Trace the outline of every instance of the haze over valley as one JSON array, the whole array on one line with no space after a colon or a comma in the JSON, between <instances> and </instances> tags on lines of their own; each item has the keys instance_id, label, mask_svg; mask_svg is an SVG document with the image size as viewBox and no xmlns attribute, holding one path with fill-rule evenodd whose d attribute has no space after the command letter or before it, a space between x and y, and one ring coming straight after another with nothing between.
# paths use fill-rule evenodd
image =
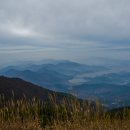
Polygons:
<instances>
[{"instance_id":1,"label":"haze over valley","mask_svg":"<svg viewBox=\"0 0 130 130\"><path fill-rule=\"evenodd\" d=\"M31 62L32 63L23 62L22 64L3 67L0 71L0 75L3 75L9 77L16 77L21 78L25 80L46 88L52 90L59 92L63 92L72 94L80 98L86 99L90 98L92 100L98 99L104 104L108 107L112 108L114 107L129 106L130 104L130 72L129 61L125 62L120 60L120 64L110 63L106 63L106 66L103 61L101 66L101 61L99 65L96 65L98 64L92 65L82 64L66 60L44 60L39 63ZM123 65L126 64L125 66Z\"/></svg>"}]
</instances>

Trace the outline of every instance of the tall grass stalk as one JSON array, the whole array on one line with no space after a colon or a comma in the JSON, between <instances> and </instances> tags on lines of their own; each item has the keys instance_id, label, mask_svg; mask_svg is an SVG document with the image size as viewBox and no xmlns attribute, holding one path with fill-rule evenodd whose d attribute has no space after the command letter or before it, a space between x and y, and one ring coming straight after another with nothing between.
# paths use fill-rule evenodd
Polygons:
<instances>
[{"instance_id":1,"label":"tall grass stalk","mask_svg":"<svg viewBox=\"0 0 130 130\"><path fill-rule=\"evenodd\" d=\"M74 97L70 98L66 98L58 100L57 96L55 94L51 95L48 96L48 101L43 101L36 99L38 98L27 99L25 95L20 99L15 99L15 96L13 92L13 98L9 100L5 99L4 95L0 95L0 130L43 130L48 130L52 129L57 130L130 130L130 110L128 109L124 109L123 112L116 113L110 113L100 108L100 104L97 100L96 103L96 107L92 104L90 100L88 101L80 101Z\"/></svg>"}]
</instances>

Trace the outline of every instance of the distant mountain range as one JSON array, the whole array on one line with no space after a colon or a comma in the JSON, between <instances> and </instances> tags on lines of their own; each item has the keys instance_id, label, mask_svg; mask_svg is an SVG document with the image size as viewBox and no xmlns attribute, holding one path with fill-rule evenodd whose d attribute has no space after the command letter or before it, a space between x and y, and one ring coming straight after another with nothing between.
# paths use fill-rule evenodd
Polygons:
<instances>
[{"instance_id":1,"label":"distant mountain range","mask_svg":"<svg viewBox=\"0 0 130 130\"><path fill-rule=\"evenodd\" d=\"M117 107L130 106L130 69L129 65L123 66L117 66L116 68L114 63L114 67L108 66L110 67L100 66L86 65L73 62L65 60L59 61L51 60L47 60L47 61L35 64L31 63L4 67L6 68L0 68L0 75L3 75L9 77L13 77L20 78L27 81L35 84L42 87L55 91L67 93L70 93L77 96L77 97L86 99L89 98L93 99L97 98L103 102L109 107L115 108Z\"/></svg>"},{"instance_id":2,"label":"distant mountain range","mask_svg":"<svg viewBox=\"0 0 130 130\"><path fill-rule=\"evenodd\" d=\"M78 95L76 96L82 98L87 99L89 98L95 100L93 99L97 99L103 102L107 105L114 108L124 106L130 106L130 84L123 85L119 85L108 83L110 84L106 83L97 83L91 84L88 83L76 86L73 87L72 91Z\"/></svg>"},{"instance_id":3,"label":"distant mountain range","mask_svg":"<svg viewBox=\"0 0 130 130\"><path fill-rule=\"evenodd\" d=\"M61 61L54 62L53 60L53 62L46 64L39 64L41 65L32 64L21 66L9 66L1 69L0 71L0 75L2 75L10 77L16 77L21 78L28 81L47 88L52 90L64 92L67 92L69 88L71 88L72 85L71 84L69 81L70 80L76 75L86 73L91 73L95 71L99 71L107 69L105 67L95 66L89 66L82 64L77 63L68 61Z\"/></svg>"}]
</instances>

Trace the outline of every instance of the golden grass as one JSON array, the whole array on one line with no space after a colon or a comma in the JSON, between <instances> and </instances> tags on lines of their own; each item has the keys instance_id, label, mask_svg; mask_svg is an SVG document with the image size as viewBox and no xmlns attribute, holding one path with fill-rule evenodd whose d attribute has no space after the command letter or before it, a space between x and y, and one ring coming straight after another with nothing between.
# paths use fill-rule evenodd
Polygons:
<instances>
[{"instance_id":1,"label":"golden grass","mask_svg":"<svg viewBox=\"0 0 130 130\"><path fill-rule=\"evenodd\" d=\"M12 99L8 101L4 99L4 96L1 96L0 101L0 130L130 130L130 110L124 109L123 113L109 113L105 111L101 112L98 101L96 104L96 109L92 109L90 101L89 103L85 102L86 101L80 102L76 99L64 99L56 104L55 96L50 94L49 99L49 103L41 102L37 100L34 98L30 100L26 100L26 97L22 98L24 99L16 100Z\"/></svg>"}]
</instances>

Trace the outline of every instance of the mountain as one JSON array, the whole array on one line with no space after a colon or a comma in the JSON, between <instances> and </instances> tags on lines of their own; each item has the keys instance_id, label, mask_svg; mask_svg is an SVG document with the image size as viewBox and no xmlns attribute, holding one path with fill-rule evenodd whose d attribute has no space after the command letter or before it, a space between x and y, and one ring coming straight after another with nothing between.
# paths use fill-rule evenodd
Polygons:
<instances>
[{"instance_id":1,"label":"mountain","mask_svg":"<svg viewBox=\"0 0 130 130\"><path fill-rule=\"evenodd\" d=\"M64 60L60 61L53 61L46 64L46 61L45 64L30 64L22 66L9 66L1 69L0 71L0 75L2 75L10 77L16 77L21 78L28 81L38 85L41 86L43 86L49 89L62 92L68 92L68 90L72 87L72 83L71 85L70 80L74 78L76 74L77 75L86 73L90 73L95 71L97 72L101 70L103 70L106 68L99 66L88 66L86 65L73 62Z\"/></svg>"},{"instance_id":2,"label":"mountain","mask_svg":"<svg viewBox=\"0 0 130 130\"><path fill-rule=\"evenodd\" d=\"M14 98L18 99L23 98L24 95L26 95L26 98L29 99L33 98L34 97L38 98L38 99L43 101L47 99L50 94L55 94L58 98L59 100L65 98L70 98L70 100L73 96L68 94L55 92L44 88L31 83L18 78L9 78L2 76L0 76L0 95L3 95L4 93L5 99L9 99L13 98L13 92L14 94Z\"/></svg>"},{"instance_id":3,"label":"mountain","mask_svg":"<svg viewBox=\"0 0 130 130\"><path fill-rule=\"evenodd\" d=\"M77 94L78 97L80 98L89 99L87 98L93 99L97 99L103 102L109 107L113 108L126 106L130 106L130 84L120 85L108 83L92 83L94 84L90 83L91 84L87 83L85 83L87 84L78 85L73 87L71 91L72 91Z\"/></svg>"},{"instance_id":4,"label":"mountain","mask_svg":"<svg viewBox=\"0 0 130 130\"><path fill-rule=\"evenodd\" d=\"M49 89L54 90L65 91L66 87L67 81L69 78L66 76L55 71L47 69L44 69L36 72L29 70L24 70L22 71L14 69L11 69L3 73L2 74L2 75L10 77L15 77L22 78L24 80L31 82L40 86L42 86Z\"/></svg>"},{"instance_id":5,"label":"mountain","mask_svg":"<svg viewBox=\"0 0 130 130\"><path fill-rule=\"evenodd\" d=\"M97 98L108 106L113 108L125 106L129 106L130 104L130 68L129 66L123 67L119 67L119 66L109 69L105 67L101 66L96 66L90 65L92 66L77 63L70 61L63 60L61 61L54 61L48 60L50 61L45 61L45 63L41 62L43 64L35 63L37 64L30 63L26 65L26 64L20 66L14 65L16 66L10 66L3 68L0 69L0 75L3 75L9 77L17 77L42 87L48 89L55 91L67 93L71 93L79 98L83 98L86 99L90 98L93 99Z\"/></svg>"},{"instance_id":6,"label":"mountain","mask_svg":"<svg viewBox=\"0 0 130 130\"><path fill-rule=\"evenodd\" d=\"M122 68L118 68L110 70L103 71L91 73L87 73L82 75L76 75L71 81L72 84L73 82L73 85L71 89L71 91L81 98L89 98L93 99L97 98L101 101L102 101L110 107L114 107L115 108L117 107L130 106L130 73L128 68L126 67L125 69L121 67Z\"/></svg>"},{"instance_id":7,"label":"mountain","mask_svg":"<svg viewBox=\"0 0 130 130\"><path fill-rule=\"evenodd\" d=\"M85 103L86 101L86 106L89 103L92 108L92 110L95 110L96 106L95 102L91 101L91 102L88 102L88 100L86 100L80 99L70 94L63 93L59 92L52 91L36 85L31 83L18 78L10 78L2 76L0 76L0 99L1 100L3 96L1 95L5 95L4 96L4 100L1 102L0 103L0 107L3 103L7 103L4 101L9 100L8 101L13 99L16 100L26 99L26 101L31 100L35 97L36 100L37 98L39 102L40 101L44 103L54 103L63 104L63 101L66 101L64 102L67 106L68 107L73 105L72 102L78 101L78 104L79 102L82 108L83 103ZM100 104L99 106L101 110L105 108L106 109L105 107ZM50 100L50 95L52 95L51 98Z\"/></svg>"}]
</instances>

